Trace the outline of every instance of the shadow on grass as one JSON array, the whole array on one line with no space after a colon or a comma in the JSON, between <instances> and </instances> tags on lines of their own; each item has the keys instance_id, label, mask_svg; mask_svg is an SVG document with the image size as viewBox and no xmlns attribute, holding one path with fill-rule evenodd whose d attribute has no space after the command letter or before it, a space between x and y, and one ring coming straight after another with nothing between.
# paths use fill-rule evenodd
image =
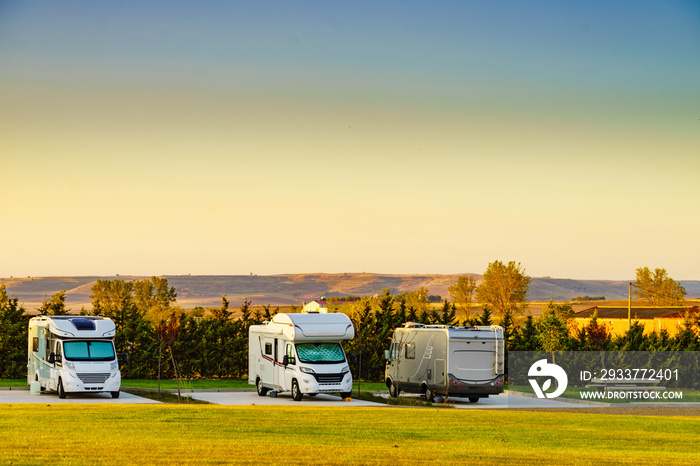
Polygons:
<instances>
[{"instance_id":1,"label":"shadow on grass","mask_svg":"<svg viewBox=\"0 0 700 466\"><path fill-rule=\"evenodd\" d=\"M400 396L396 398L386 398L371 392L359 391L361 392L353 392L351 396L355 399L372 402L396 406L421 407L453 408L454 408L454 403L447 401L440 403L433 403L426 400L424 398L415 396L409 397Z\"/></svg>"},{"instance_id":2,"label":"shadow on grass","mask_svg":"<svg viewBox=\"0 0 700 466\"><path fill-rule=\"evenodd\" d=\"M178 395L169 391L161 391L145 389L122 387L121 391L141 397L150 399L164 403L175 404L211 404L208 402L195 399L189 396L182 396L178 397Z\"/></svg>"}]
</instances>

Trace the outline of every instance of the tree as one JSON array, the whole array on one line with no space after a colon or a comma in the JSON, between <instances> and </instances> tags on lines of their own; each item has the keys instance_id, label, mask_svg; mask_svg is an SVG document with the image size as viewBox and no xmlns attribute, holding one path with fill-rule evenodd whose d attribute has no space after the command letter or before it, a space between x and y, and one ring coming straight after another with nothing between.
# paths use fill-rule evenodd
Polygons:
<instances>
[{"instance_id":1,"label":"tree","mask_svg":"<svg viewBox=\"0 0 700 466\"><path fill-rule=\"evenodd\" d=\"M465 318L468 318L471 305L476 292L477 286L476 282L472 276L462 275L464 276L459 276L457 281L448 287L448 293L452 300L463 313Z\"/></svg>"},{"instance_id":2,"label":"tree","mask_svg":"<svg viewBox=\"0 0 700 466\"><path fill-rule=\"evenodd\" d=\"M18 298L10 298L6 291L5 285L0 285L0 378L17 378L26 377L27 373L27 350L28 328L29 315L26 317L24 308L18 303Z\"/></svg>"},{"instance_id":3,"label":"tree","mask_svg":"<svg viewBox=\"0 0 700 466\"><path fill-rule=\"evenodd\" d=\"M515 315L523 312L527 307L527 294L531 279L521 267L519 263L512 261L505 265L499 261L495 261L489 264L483 276L483 280L476 290L476 297L480 302L487 303L496 314L502 318L508 310Z\"/></svg>"},{"instance_id":4,"label":"tree","mask_svg":"<svg viewBox=\"0 0 700 466\"><path fill-rule=\"evenodd\" d=\"M174 287L169 287L167 279L153 276L151 279L145 279L134 282L134 296L133 301L136 306L143 315L148 313L153 314L152 319L157 322L164 318L172 307L176 300L177 294Z\"/></svg>"},{"instance_id":5,"label":"tree","mask_svg":"<svg viewBox=\"0 0 700 466\"><path fill-rule=\"evenodd\" d=\"M570 337L568 329L566 316L557 306L550 302L550 304L544 311L537 323L539 345L543 351L551 352L558 351L563 351L568 349Z\"/></svg>"},{"instance_id":6,"label":"tree","mask_svg":"<svg viewBox=\"0 0 700 466\"><path fill-rule=\"evenodd\" d=\"M167 346L170 353L172 363L177 383L178 391L178 399L180 399L180 388L179 377L172 349L172 345L176 340L179 328L179 322L174 312L172 312L167 320L161 319L155 326L155 332L159 339L158 372L158 389L160 393L162 350L163 345Z\"/></svg>"},{"instance_id":7,"label":"tree","mask_svg":"<svg viewBox=\"0 0 700 466\"><path fill-rule=\"evenodd\" d=\"M612 349L612 338L610 332L604 323L598 322L597 309L591 317L590 321L584 327L577 328L574 340L578 350L589 351L608 351Z\"/></svg>"},{"instance_id":8,"label":"tree","mask_svg":"<svg viewBox=\"0 0 700 466\"><path fill-rule=\"evenodd\" d=\"M653 274L648 267L644 267L636 269L636 279L633 285L635 297L645 300L651 306L678 306L683 305L686 292L685 288L679 283L669 277L666 270L662 268L656 268Z\"/></svg>"},{"instance_id":9,"label":"tree","mask_svg":"<svg viewBox=\"0 0 700 466\"><path fill-rule=\"evenodd\" d=\"M134 317L139 313L138 309L134 304L134 283L125 281L120 279L112 280L108 280L98 279L91 288L92 311L93 315L99 315L108 317L114 320L117 330L117 336L123 328L126 322Z\"/></svg>"},{"instance_id":10,"label":"tree","mask_svg":"<svg viewBox=\"0 0 700 466\"><path fill-rule=\"evenodd\" d=\"M38 309L40 315L65 315L69 314L69 310L65 307L66 294L66 290L62 290L55 293L50 298L46 297L46 298L42 304Z\"/></svg>"},{"instance_id":11,"label":"tree","mask_svg":"<svg viewBox=\"0 0 700 466\"><path fill-rule=\"evenodd\" d=\"M401 295L405 298L406 306L415 310L416 314L420 316L427 316L429 311L429 293L427 289L423 287L418 288L420 289L404 293Z\"/></svg>"},{"instance_id":12,"label":"tree","mask_svg":"<svg viewBox=\"0 0 700 466\"><path fill-rule=\"evenodd\" d=\"M214 319L222 323L227 321L232 313L232 312L228 310L230 304L225 295L222 295L222 306L219 308L211 308L211 312Z\"/></svg>"}]
</instances>

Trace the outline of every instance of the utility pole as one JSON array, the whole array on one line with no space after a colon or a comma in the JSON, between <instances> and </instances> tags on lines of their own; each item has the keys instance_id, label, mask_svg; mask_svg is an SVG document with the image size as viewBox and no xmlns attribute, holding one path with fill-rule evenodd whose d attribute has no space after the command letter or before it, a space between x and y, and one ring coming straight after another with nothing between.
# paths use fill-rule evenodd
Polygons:
<instances>
[{"instance_id":1,"label":"utility pole","mask_svg":"<svg viewBox=\"0 0 700 466\"><path fill-rule=\"evenodd\" d=\"M633 283L629 282L628 295L628 328L631 328L631 292L632 284Z\"/></svg>"}]
</instances>

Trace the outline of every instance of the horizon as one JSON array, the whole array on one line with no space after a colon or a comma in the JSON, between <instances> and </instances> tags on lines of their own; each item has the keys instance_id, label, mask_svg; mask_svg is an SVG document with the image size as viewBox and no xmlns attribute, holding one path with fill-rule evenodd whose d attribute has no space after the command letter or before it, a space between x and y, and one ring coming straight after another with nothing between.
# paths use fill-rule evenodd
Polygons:
<instances>
[{"instance_id":1,"label":"horizon","mask_svg":"<svg viewBox=\"0 0 700 466\"><path fill-rule=\"evenodd\" d=\"M194 5L183 2L58 2L42 1L0 3L0 198L4 200L0 228L0 276L110 276L123 271L150 271L149 275L281 275L287 270L390 270L392 274L483 272L492 261L517 262L532 277L633 277L638 267L665 268L672 278L700 276L700 217L696 216L700 169L700 55L700 3L619 0L605 3L507 0L497 4L474 1L326 4L204 0Z\"/></svg>"},{"instance_id":2,"label":"horizon","mask_svg":"<svg viewBox=\"0 0 700 466\"><path fill-rule=\"evenodd\" d=\"M363 275L386 276L460 276L464 275L473 276L483 276L483 273L474 273L470 272L462 273L393 273L371 272L287 272L269 274L247 273L243 274L237 273L205 274L134 274L130 273L104 274L53 275L44 275L10 276L4 277L0 276L0 280L19 280L49 278L108 278L121 279L159 277L257 277L292 276L333 275ZM554 280L594 281L634 283L637 278L625 279L597 278L562 277L548 276L530 276L531 279ZM700 278L685 278L669 277L678 282L700 282Z\"/></svg>"}]
</instances>

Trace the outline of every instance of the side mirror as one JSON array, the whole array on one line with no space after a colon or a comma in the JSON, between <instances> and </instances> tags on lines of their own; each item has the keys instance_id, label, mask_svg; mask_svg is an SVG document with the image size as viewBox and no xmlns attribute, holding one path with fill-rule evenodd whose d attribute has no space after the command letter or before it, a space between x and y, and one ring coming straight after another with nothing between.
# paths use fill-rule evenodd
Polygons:
<instances>
[{"instance_id":1,"label":"side mirror","mask_svg":"<svg viewBox=\"0 0 700 466\"><path fill-rule=\"evenodd\" d=\"M128 362L128 353L126 352L122 352L118 357L118 361L119 365L121 365L127 362Z\"/></svg>"},{"instance_id":2,"label":"side mirror","mask_svg":"<svg viewBox=\"0 0 700 466\"><path fill-rule=\"evenodd\" d=\"M56 360L56 356L55 353L51 352L49 356L48 363L51 364L55 364Z\"/></svg>"},{"instance_id":3,"label":"side mirror","mask_svg":"<svg viewBox=\"0 0 700 466\"><path fill-rule=\"evenodd\" d=\"M347 357L348 363L351 364L356 364L357 362L357 358L356 354L348 354Z\"/></svg>"},{"instance_id":4,"label":"side mirror","mask_svg":"<svg viewBox=\"0 0 700 466\"><path fill-rule=\"evenodd\" d=\"M287 366L289 363L289 357L286 355L285 355L282 362L284 366Z\"/></svg>"}]
</instances>

